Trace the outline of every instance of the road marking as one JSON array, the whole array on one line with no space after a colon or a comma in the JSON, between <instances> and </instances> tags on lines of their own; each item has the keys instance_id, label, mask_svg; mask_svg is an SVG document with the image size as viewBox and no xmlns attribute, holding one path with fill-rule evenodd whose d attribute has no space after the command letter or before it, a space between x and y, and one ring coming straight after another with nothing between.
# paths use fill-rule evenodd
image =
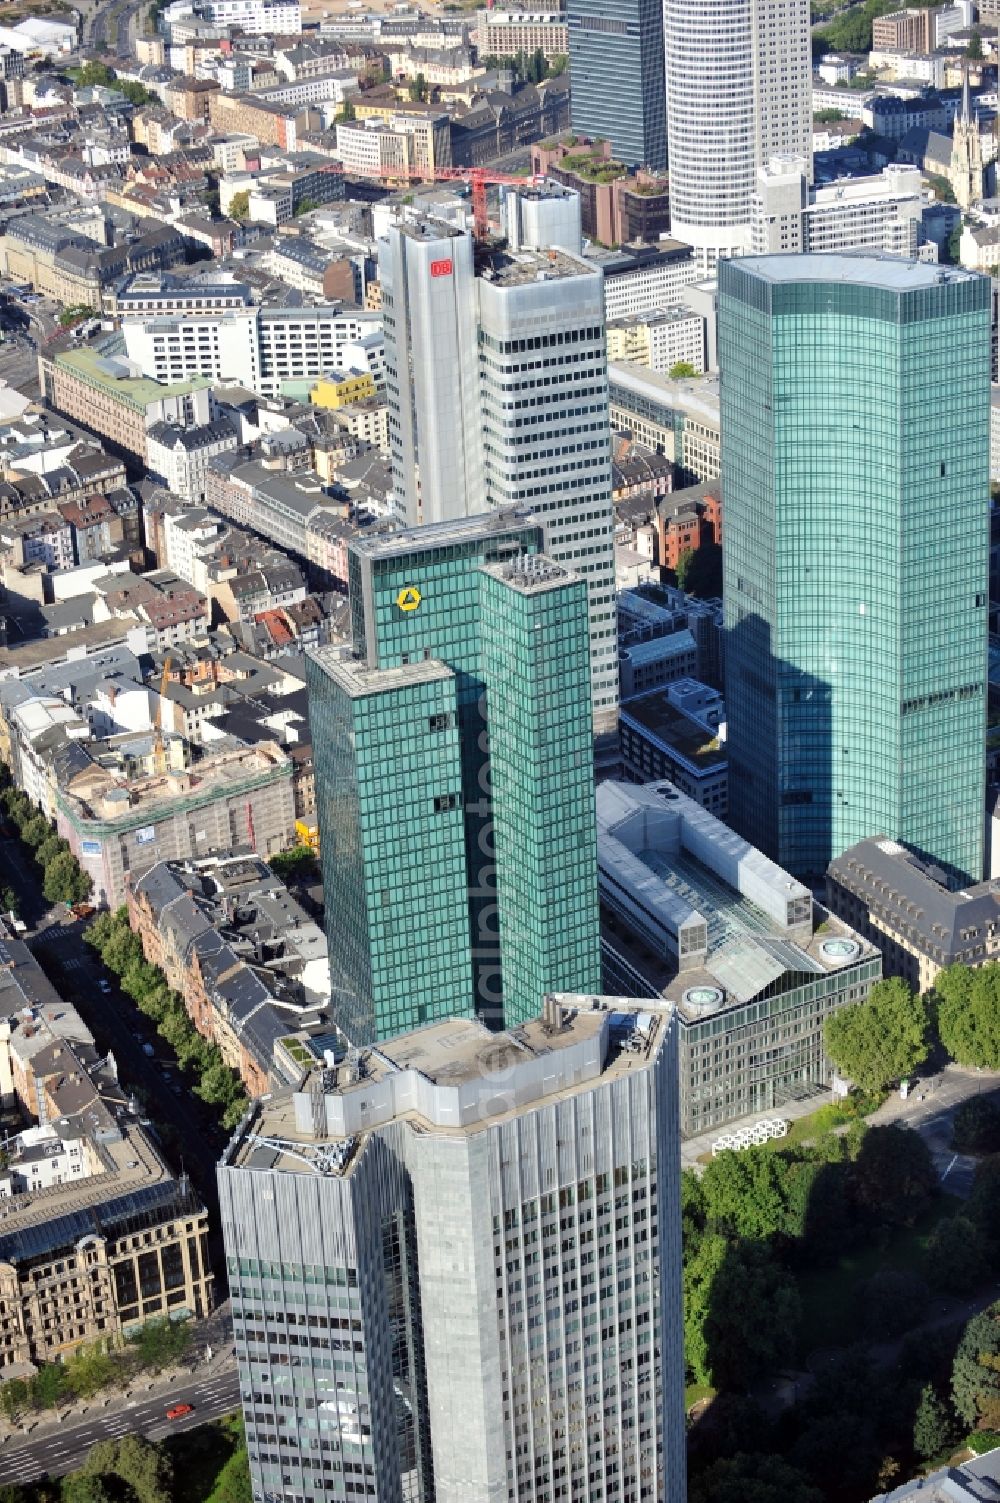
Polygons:
<instances>
[{"instance_id":1,"label":"road marking","mask_svg":"<svg viewBox=\"0 0 1000 1503\"><path fill-rule=\"evenodd\" d=\"M944 1171L941 1176L941 1183L945 1180L957 1161L959 1156L956 1152L952 1158L946 1169Z\"/></svg>"}]
</instances>

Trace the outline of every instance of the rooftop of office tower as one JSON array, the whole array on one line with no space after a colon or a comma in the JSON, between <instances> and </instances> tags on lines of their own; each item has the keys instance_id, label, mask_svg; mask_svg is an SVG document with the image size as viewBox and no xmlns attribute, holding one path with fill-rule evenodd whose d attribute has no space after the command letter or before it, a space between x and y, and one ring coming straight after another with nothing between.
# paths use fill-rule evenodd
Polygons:
<instances>
[{"instance_id":1,"label":"rooftop of office tower","mask_svg":"<svg viewBox=\"0 0 1000 1503\"><path fill-rule=\"evenodd\" d=\"M498 251L490 256L481 273L484 280L500 286L512 286L584 276L594 276L596 270L581 258L553 248L545 251L528 250Z\"/></svg>"},{"instance_id":2,"label":"rooftop of office tower","mask_svg":"<svg viewBox=\"0 0 1000 1503\"><path fill-rule=\"evenodd\" d=\"M427 218L409 219L394 224L400 233L408 238L424 242L432 242L444 239L466 239L468 232L464 227L460 227L445 220L428 217Z\"/></svg>"},{"instance_id":3,"label":"rooftop of office tower","mask_svg":"<svg viewBox=\"0 0 1000 1503\"><path fill-rule=\"evenodd\" d=\"M392 523L371 530L351 540L351 552L375 558L396 556L403 552L418 552L464 543L480 537L501 533L509 529L541 525L528 507L505 507L468 517L411 527L401 527Z\"/></svg>"},{"instance_id":4,"label":"rooftop of office tower","mask_svg":"<svg viewBox=\"0 0 1000 1503\"><path fill-rule=\"evenodd\" d=\"M475 1133L544 1102L569 1097L600 1082L648 1065L661 1047L674 1009L667 1003L564 993L547 996L541 1016L504 1033L494 1033L474 1019L445 1019L361 1050L304 1077L300 1086L261 1098L232 1140L222 1161L230 1167L322 1174L350 1174L357 1153L372 1132L393 1122L408 1122L416 1132Z\"/></svg>"},{"instance_id":5,"label":"rooftop of office tower","mask_svg":"<svg viewBox=\"0 0 1000 1503\"><path fill-rule=\"evenodd\" d=\"M908 260L888 254L839 254L805 253L742 257L736 264L741 270L773 283L842 283L868 286L894 292L908 292L956 282L977 281L977 274L958 267Z\"/></svg>"},{"instance_id":6,"label":"rooftop of office tower","mask_svg":"<svg viewBox=\"0 0 1000 1503\"><path fill-rule=\"evenodd\" d=\"M313 658L332 680L353 698L361 698L369 695L393 691L418 684L451 680L454 676L452 670L439 660L427 659L396 667L375 667L355 658L344 656L342 649L337 645L316 648Z\"/></svg>"},{"instance_id":7,"label":"rooftop of office tower","mask_svg":"<svg viewBox=\"0 0 1000 1503\"><path fill-rule=\"evenodd\" d=\"M522 554L507 562L484 566L483 572L506 583L524 595L534 595L558 588L582 577L543 554L526 555Z\"/></svg>"}]
</instances>

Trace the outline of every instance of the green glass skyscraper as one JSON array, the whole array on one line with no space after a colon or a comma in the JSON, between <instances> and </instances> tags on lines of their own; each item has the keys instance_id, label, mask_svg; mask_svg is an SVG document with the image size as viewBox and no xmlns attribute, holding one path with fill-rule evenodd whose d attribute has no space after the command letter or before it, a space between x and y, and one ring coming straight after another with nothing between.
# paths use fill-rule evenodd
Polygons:
<instances>
[{"instance_id":1,"label":"green glass skyscraper","mask_svg":"<svg viewBox=\"0 0 1000 1503\"><path fill-rule=\"evenodd\" d=\"M508 1028L536 1016L540 999L558 987L584 994L601 990L595 804L592 765L587 587L583 578L544 557L526 557L512 564L488 566L481 571L482 662L488 690L490 755L498 918L502 944L504 1019Z\"/></svg>"},{"instance_id":2,"label":"green glass skyscraper","mask_svg":"<svg viewBox=\"0 0 1000 1503\"><path fill-rule=\"evenodd\" d=\"M586 582L546 560L559 610L540 610L535 595L500 584L490 566L525 565L541 553L544 531L527 513L512 510L415 529L378 533L352 543L348 562L354 657L323 651L309 657L311 719L334 1017L354 1042L373 1042L442 1015L477 1015L493 1027L537 1014L546 990L601 990ZM523 843L524 822L534 820L551 851ZM425 672L439 697L451 695L437 710L428 705ZM558 859L568 841L573 861Z\"/></svg>"},{"instance_id":3,"label":"green glass skyscraper","mask_svg":"<svg viewBox=\"0 0 1000 1503\"><path fill-rule=\"evenodd\" d=\"M990 280L953 268L872 255L781 255L720 262L719 307L726 634L725 661L731 821L741 834L798 876L819 878L831 859L859 840L881 832L937 863L955 883L982 877L987 639L990 353Z\"/></svg>"}]
</instances>

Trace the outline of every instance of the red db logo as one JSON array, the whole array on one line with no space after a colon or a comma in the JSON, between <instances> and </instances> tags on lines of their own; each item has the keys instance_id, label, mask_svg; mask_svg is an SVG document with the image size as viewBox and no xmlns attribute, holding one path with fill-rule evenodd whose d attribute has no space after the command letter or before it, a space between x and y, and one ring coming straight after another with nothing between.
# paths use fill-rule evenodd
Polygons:
<instances>
[{"instance_id":1,"label":"red db logo","mask_svg":"<svg viewBox=\"0 0 1000 1503\"><path fill-rule=\"evenodd\" d=\"M434 260L430 264L430 272L432 277L440 277L451 276L453 272L453 263L451 259Z\"/></svg>"}]
</instances>

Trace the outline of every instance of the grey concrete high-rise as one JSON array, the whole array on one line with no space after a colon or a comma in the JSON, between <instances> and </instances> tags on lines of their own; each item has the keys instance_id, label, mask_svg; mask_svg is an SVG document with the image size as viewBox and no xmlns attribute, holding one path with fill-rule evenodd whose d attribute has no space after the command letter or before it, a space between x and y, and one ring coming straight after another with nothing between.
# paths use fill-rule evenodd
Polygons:
<instances>
[{"instance_id":1,"label":"grey concrete high-rise","mask_svg":"<svg viewBox=\"0 0 1000 1503\"><path fill-rule=\"evenodd\" d=\"M379 278L382 291L389 435L397 513L410 524L446 521L484 511L482 456L478 426L478 380L473 246L470 235L440 221L397 222L379 244Z\"/></svg>"},{"instance_id":2,"label":"grey concrete high-rise","mask_svg":"<svg viewBox=\"0 0 1000 1503\"><path fill-rule=\"evenodd\" d=\"M806 158L811 181L812 142L810 0L664 0L664 16L670 167L671 229L675 237L693 246L704 270L711 271L718 259L750 250L756 172L776 154L789 152Z\"/></svg>"},{"instance_id":3,"label":"grey concrete high-rise","mask_svg":"<svg viewBox=\"0 0 1000 1503\"><path fill-rule=\"evenodd\" d=\"M684 1503L685 1477L676 1035L671 1007L565 994L547 998L543 1014L509 1034L491 1034L473 1020L448 1020L409 1033L338 1065L305 1073L300 1088L259 1100L230 1144L219 1170L221 1210L255 1503L314 1503L368 1497L383 1503L633 1503Z\"/></svg>"},{"instance_id":4,"label":"grey concrete high-rise","mask_svg":"<svg viewBox=\"0 0 1000 1503\"><path fill-rule=\"evenodd\" d=\"M615 156L628 165L663 170L667 161L666 88L664 63L663 0L574 0L568 0L566 11L572 84L571 114L573 130L586 136L609 139Z\"/></svg>"}]
</instances>

